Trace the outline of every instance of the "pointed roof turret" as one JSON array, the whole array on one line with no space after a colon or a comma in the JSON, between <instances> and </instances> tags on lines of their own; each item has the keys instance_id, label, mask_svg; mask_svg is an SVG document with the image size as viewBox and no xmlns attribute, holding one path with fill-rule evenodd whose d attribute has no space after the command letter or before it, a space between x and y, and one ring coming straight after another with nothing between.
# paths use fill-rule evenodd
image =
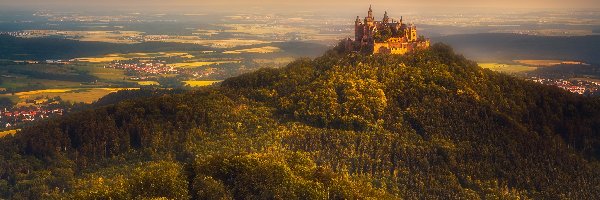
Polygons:
<instances>
[{"instance_id":1,"label":"pointed roof turret","mask_svg":"<svg viewBox=\"0 0 600 200\"><path fill-rule=\"evenodd\" d=\"M385 11L384 16L382 21L384 22L382 23L389 23L389 18L387 12L388 11Z\"/></svg>"}]
</instances>

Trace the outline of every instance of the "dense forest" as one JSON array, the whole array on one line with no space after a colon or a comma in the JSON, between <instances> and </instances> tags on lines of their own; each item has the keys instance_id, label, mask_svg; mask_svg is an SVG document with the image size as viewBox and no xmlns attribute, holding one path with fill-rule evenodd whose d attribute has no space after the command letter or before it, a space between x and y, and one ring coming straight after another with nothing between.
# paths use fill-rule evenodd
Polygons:
<instances>
[{"instance_id":1,"label":"dense forest","mask_svg":"<svg viewBox=\"0 0 600 200\"><path fill-rule=\"evenodd\" d=\"M454 53L448 45L436 44L429 49L402 56L392 55L362 55L332 50L315 59L300 59L281 69L266 68L226 80L221 86L186 92L137 95L137 99L119 100L136 94L116 94L99 107L40 122L0 141L0 198L19 199L321 199L521 199L540 198L597 199L600 195L600 99L580 96L552 87L537 84L480 68L476 63Z\"/></svg>"}]
</instances>

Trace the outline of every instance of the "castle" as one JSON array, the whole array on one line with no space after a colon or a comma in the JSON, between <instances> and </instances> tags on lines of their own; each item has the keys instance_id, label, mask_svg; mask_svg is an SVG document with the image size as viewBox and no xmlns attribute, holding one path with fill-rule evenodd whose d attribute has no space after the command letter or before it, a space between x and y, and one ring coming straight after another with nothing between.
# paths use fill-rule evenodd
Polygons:
<instances>
[{"instance_id":1,"label":"castle","mask_svg":"<svg viewBox=\"0 0 600 200\"><path fill-rule=\"evenodd\" d=\"M422 36L417 36L417 27L413 24L404 24L401 16L400 21L396 21L388 17L387 10L385 13L382 21L375 21L371 7L369 7L368 15L362 21L358 15L355 22L355 40L348 39L346 46L350 51L358 51L376 54L380 53L385 54L403 54L418 49L425 49L429 47L430 41Z\"/></svg>"}]
</instances>

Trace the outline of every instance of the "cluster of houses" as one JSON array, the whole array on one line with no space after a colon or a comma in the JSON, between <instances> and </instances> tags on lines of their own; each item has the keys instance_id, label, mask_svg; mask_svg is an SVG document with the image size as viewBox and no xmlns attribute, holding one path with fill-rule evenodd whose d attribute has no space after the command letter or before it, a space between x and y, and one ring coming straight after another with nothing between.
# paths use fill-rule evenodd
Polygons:
<instances>
[{"instance_id":1,"label":"cluster of houses","mask_svg":"<svg viewBox=\"0 0 600 200\"><path fill-rule=\"evenodd\" d=\"M122 61L116 61L102 67L107 68L121 69L136 73L129 78L129 80L139 81L146 80L151 80L155 78L153 75L161 75L172 74L189 75L195 77L205 77L210 75L216 73L215 68L203 68L199 69L189 68L179 68L167 65L165 61L159 60L153 60L149 61L142 62L134 61L128 61L124 62Z\"/></svg>"},{"instance_id":2,"label":"cluster of houses","mask_svg":"<svg viewBox=\"0 0 600 200\"><path fill-rule=\"evenodd\" d=\"M547 78L532 77L530 80L539 83L547 85L553 85L570 92L579 94L584 95L584 94L589 95L600 95L600 81L578 80L553 79Z\"/></svg>"},{"instance_id":3,"label":"cluster of houses","mask_svg":"<svg viewBox=\"0 0 600 200\"><path fill-rule=\"evenodd\" d=\"M141 72L145 73L158 75L163 74L174 74L178 73L178 69L171 66L167 66L164 62L157 61L155 62L143 62L125 63L117 62L111 63L103 67L105 68L109 68L122 69L130 71Z\"/></svg>"},{"instance_id":4,"label":"cluster of houses","mask_svg":"<svg viewBox=\"0 0 600 200\"><path fill-rule=\"evenodd\" d=\"M65 111L63 108L34 107L15 107L10 109L6 108L0 110L0 125L3 125L0 128L8 128L19 125L21 124L43 119L50 117L63 115Z\"/></svg>"}]
</instances>

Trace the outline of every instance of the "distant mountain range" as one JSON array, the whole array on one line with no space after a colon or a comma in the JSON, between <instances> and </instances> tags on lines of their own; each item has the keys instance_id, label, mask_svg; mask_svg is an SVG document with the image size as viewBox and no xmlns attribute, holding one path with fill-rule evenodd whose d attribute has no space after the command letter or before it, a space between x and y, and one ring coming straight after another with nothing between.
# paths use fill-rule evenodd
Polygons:
<instances>
[{"instance_id":1,"label":"distant mountain range","mask_svg":"<svg viewBox=\"0 0 600 200\"><path fill-rule=\"evenodd\" d=\"M454 47L456 51L472 59L478 60L495 61L509 61L519 59L543 59L566 60L575 60L595 64L600 64L600 36L574 36L570 37L562 36L537 36L517 34L505 34L501 33L495 34L490 33L480 34L454 35L431 38L435 42L444 42Z\"/></svg>"}]
</instances>

